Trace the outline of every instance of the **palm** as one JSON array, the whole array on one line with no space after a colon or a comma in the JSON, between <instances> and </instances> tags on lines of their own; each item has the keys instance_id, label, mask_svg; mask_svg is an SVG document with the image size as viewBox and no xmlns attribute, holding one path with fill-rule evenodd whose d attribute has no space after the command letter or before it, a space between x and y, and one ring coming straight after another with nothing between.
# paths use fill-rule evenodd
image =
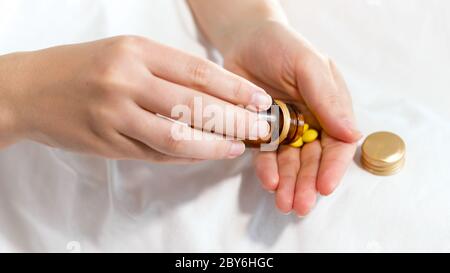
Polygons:
<instances>
[{"instance_id":1,"label":"palm","mask_svg":"<svg viewBox=\"0 0 450 273\"><path fill-rule=\"evenodd\" d=\"M351 103L345 84L333 64L319 54L304 40L285 26L274 24L268 24L242 39L225 57L225 65L227 69L248 79L262 87L275 98L281 99L295 103L306 114L308 123L323 128L321 140L305 145L301 150L289 147L281 147L277 152L259 153L255 156L255 166L257 174L266 190L276 191L276 203L281 211L287 213L293 209L300 215L306 215L315 204L317 193L327 195L332 193L340 181L353 157L355 151L357 136L351 135L355 132L350 130L341 123L340 117L346 119L353 118ZM330 89L330 85L334 85L336 93L322 92ZM327 104L333 109L327 109L325 101L330 98L334 99Z\"/></svg>"}]
</instances>

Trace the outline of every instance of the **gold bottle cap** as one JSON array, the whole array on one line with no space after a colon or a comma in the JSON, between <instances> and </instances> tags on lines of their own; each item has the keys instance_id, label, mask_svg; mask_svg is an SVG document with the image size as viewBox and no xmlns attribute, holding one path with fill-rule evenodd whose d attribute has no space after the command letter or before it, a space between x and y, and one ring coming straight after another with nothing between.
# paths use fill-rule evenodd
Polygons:
<instances>
[{"instance_id":1,"label":"gold bottle cap","mask_svg":"<svg viewBox=\"0 0 450 273\"><path fill-rule=\"evenodd\" d=\"M404 142L398 135L388 132L377 132L367 137L362 146L361 153L361 164L366 170L376 175L385 176L394 174L401 170L405 162L406 147Z\"/></svg>"}]
</instances>

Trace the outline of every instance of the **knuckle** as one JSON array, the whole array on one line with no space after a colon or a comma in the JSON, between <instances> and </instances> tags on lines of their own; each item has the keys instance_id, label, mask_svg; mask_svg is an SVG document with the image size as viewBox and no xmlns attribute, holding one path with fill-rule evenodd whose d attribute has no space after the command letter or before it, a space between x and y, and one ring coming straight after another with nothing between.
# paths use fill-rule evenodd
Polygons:
<instances>
[{"instance_id":1,"label":"knuckle","mask_svg":"<svg viewBox=\"0 0 450 273\"><path fill-rule=\"evenodd\" d=\"M193 85L198 88L204 88L208 86L210 79L211 72L211 68L210 64L206 61L200 60L195 60L188 64L187 68L187 72Z\"/></svg>"},{"instance_id":2,"label":"knuckle","mask_svg":"<svg viewBox=\"0 0 450 273\"><path fill-rule=\"evenodd\" d=\"M124 77L120 65L113 63L107 64L97 67L96 71L92 73L87 82L87 84L92 88L89 88L91 97L99 99L101 103L102 102L116 100L120 97L124 95L131 94L135 89Z\"/></svg>"},{"instance_id":3,"label":"knuckle","mask_svg":"<svg viewBox=\"0 0 450 273\"><path fill-rule=\"evenodd\" d=\"M97 57L95 68L99 75L95 75L98 77L104 76L117 76L120 74L116 73L122 68L124 62L129 62L130 59L136 56L141 47L142 42L142 38L135 36L121 36L113 38L108 44L106 44L98 59ZM105 77L110 78L112 77Z\"/></svg>"},{"instance_id":4,"label":"knuckle","mask_svg":"<svg viewBox=\"0 0 450 273\"><path fill-rule=\"evenodd\" d=\"M88 114L92 120L96 121L100 120L104 120L109 115L109 111L106 110L104 106L100 105L102 106L97 106L89 107Z\"/></svg>"},{"instance_id":5,"label":"knuckle","mask_svg":"<svg viewBox=\"0 0 450 273\"><path fill-rule=\"evenodd\" d=\"M118 93L116 91L122 89L118 88L116 88L120 86L120 83L117 69L113 67L110 67L98 73L100 74L97 78L96 76L95 82L97 89L97 91L101 91L102 97L106 97L108 98L113 96Z\"/></svg>"},{"instance_id":6,"label":"knuckle","mask_svg":"<svg viewBox=\"0 0 450 273\"><path fill-rule=\"evenodd\" d=\"M319 162L319 160L315 161L307 160L303 160L303 158L302 157L301 166L302 170L305 170L301 172L303 173L307 173L305 172L308 171L308 173L309 173L315 169Z\"/></svg>"},{"instance_id":7,"label":"knuckle","mask_svg":"<svg viewBox=\"0 0 450 273\"><path fill-rule=\"evenodd\" d=\"M112 46L113 51L121 56L120 54L127 54L132 53L139 49L141 45L144 41L144 38L138 36L128 35L122 35L124 36L119 36L114 39Z\"/></svg>"},{"instance_id":8,"label":"knuckle","mask_svg":"<svg viewBox=\"0 0 450 273\"><path fill-rule=\"evenodd\" d=\"M245 86L243 82L239 80L234 80L233 88L232 93L233 98L238 100L243 99L243 98L245 94L245 89L244 91Z\"/></svg>"},{"instance_id":9,"label":"knuckle","mask_svg":"<svg viewBox=\"0 0 450 273\"><path fill-rule=\"evenodd\" d=\"M299 180L303 182L308 181L313 181L315 182L317 178L317 175L311 174L301 174L299 178Z\"/></svg>"},{"instance_id":10,"label":"knuckle","mask_svg":"<svg viewBox=\"0 0 450 273\"><path fill-rule=\"evenodd\" d=\"M298 157L290 156L283 156L278 159L278 164L287 170L293 170L293 172L297 172L300 167L300 163Z\"/></svg>"},{"instance_id":11,"label":"knuckle","mask_svg":"<svg viewBox=\"0 0 450 273\"><path fill-rule=\"evenodd\" d=\"M89 73L87 84L93 87L92 90L96 91L100 91L104 94L111 94L117 87L121 85L121 78L123 77L121 74L121 66L116 62L110 60L106 60L99 63L95 66L93 72Z\"/></svg>"}]
</instances>

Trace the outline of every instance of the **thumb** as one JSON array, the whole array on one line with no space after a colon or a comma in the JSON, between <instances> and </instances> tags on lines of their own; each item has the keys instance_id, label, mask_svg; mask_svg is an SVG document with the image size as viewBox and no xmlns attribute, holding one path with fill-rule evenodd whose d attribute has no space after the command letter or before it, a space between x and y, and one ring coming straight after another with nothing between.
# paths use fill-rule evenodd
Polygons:
<instances>
[{"instance_id":1,"label":"thumb","mask_svg":"<svg viewBox=\"0 0 450 273\"><path fill-rule=\"evenodd\" d=\"M297 78L299 86L299 91L306 103L321 125L327 134L342 141L351 143L359 140L363 136L357 128L353 110L352 101L344 80L333 62L327 58L315 55L303 60L299 65L297 69Z\"/></svg>"}]
</instances>

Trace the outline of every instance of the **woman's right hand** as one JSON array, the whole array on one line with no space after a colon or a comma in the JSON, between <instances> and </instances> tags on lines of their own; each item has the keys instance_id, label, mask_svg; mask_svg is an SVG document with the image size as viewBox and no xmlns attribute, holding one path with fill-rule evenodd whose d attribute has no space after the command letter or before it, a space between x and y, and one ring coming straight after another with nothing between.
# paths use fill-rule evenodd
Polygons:
<instances>
[{"instance_id":1,"label":"woman's right hand","mask_svg":"<svg viewBox=\"0 0 450 273\"><path fill-rule=\"evenodd\" d=\"M156 162L191 162L201 160L235 158L245 151L244 143L216 136L226 135L231 125L236 129L231 136L241 139L268 135L268 122L259 121L255 111L269 109L272 100L262 89L208 61L184 53L143 38L131 36L122 36L89 43L51 48L41 51L11 54L0 57L0 147L24 139L32 140L54 147L116 159L135 159ZM232 123L225 126L201 127L205 120L188 120L196 129L185 126L160 116L171 117L174 106L185 105L194 113L211 105L227 108L226 117L232 117ZM215 131L208 139L179 139L172 134L177 125L195 135L197 130ZM199 99L201 109L193 109ZM252 111L234 105L248 106Z\"/></svg>"}]
</instances>

